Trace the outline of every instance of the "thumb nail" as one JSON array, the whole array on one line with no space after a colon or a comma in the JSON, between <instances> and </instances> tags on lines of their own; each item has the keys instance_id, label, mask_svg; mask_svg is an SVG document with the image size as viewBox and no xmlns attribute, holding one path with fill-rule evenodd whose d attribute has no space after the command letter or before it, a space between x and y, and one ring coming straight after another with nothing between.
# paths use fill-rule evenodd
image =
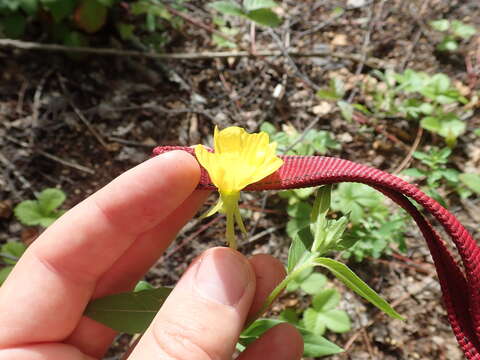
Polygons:
<instances>
[{"instance_id":1,"label":"thumb nail","mask_svg":"<svg viewBox=\"0 0 480 360\"><path fill-rule=\"evenodd\" d=\"M207 251L200 260L195 277L195 287L200 296L222 304L232 306L238 303L242 297L248 285L253 279L252 271L247 261L238 253L226 248L218 248Z\"/></svg>"}]
</instances>

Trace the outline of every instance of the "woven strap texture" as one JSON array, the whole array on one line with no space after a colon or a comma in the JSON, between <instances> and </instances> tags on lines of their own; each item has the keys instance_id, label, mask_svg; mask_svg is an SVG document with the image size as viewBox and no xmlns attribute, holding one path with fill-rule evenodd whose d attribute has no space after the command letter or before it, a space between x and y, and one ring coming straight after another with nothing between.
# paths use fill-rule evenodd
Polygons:
<instances>
[{"instance_id":1,"label":"woven strap texture","mask_svg":"<svg viewBox=\"0 0 480 360\"><path fill-rule=\"evenodd\" d=\"M315 156L280 156L285 162L277 172L257 183L248 186L245 190L255 191L268 190L279 190L308 187L343 182L354 182L367 184L386 195L408 212L418 225L427 243L434 262L443 294L444 302L452 329L467 359L480 360L480 249L472 237L455 216L415 186L395 176L374 168L338 158ZM413 204L410 199L419 204L440 223L455 245L463 265L457 264L440 236L425 217ZM194 150L189 147L166 146L154 148L154 155L174 150L185 150L194 156ZM207 172L202 168L201 179L197 189L217 189L211 182Z\"/></svg>"}]
</instances>

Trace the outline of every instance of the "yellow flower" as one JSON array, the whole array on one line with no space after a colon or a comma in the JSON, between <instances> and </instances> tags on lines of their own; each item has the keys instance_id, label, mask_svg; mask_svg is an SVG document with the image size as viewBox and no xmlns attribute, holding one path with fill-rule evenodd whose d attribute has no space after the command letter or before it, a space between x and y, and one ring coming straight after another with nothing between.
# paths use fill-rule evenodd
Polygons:
<instances>
[{"instance_id":1,"label":"yellow flower","mask_svg":"<svg viewBox=\"0 0 480 360\"><path fill-rule=\"evenodd\" d=\"M246 231L239 211L238 202L240 195L240 191L251 184L259 181L276 171L283 164L283 160L276 156L276 142L270 143L268 134L264 132L249 134L243 128L232 126L219 131L215 126L214 137L214 153L209 152L201 145L195 146L195 153L199 162L207 171L213 183L218 189L220 196L218 203L204 215L209 216L219 211L225 212L227 220L226 235L230 247L236 248L234 229L235 221L244 234Z\"/></svg>"}]
</instances>

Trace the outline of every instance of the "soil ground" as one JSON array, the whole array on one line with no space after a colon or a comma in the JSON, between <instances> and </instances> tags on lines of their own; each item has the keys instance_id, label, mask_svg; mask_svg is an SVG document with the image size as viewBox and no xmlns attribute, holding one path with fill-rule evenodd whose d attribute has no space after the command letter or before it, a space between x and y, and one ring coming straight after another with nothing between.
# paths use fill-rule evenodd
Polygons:
<instances>
[{"instance_id":1,"label":"soil ground","mask_svg":"<svg viewBox=\"0 0 480 360\"><path fill-rule=\"evenodd\" d=\"M314 128L331 131L343 148L328 154L374 166L392 172L404 160L414 141L418 125L411 122L381 120L367 130L358 122L346 123L337 112L319 114L316 107L321 103L314 93L334 76L344 78L352 89L355 82L374 68L392 67L398 71L408 68L434 73L441 72L462 83L468 83L464 57L479 51L480 40L478 36L449 56L434 51L439 36L428 27L428 21L441 18L460 20L480 27L480 5L477 0L383 1L285 1L281 2L285 23L274 32L256 27L255 44L256 50L277 49L277 38L304 52L326 50L358 55L366 61L355 61L330 56L289 58L240 57L163 61L124 57L88 56L78 62L61 54L0 48L0 243L16 240L31 244L42 229L22 226L11 214L12 206L47 187L59 187L69 195L64 208L70 208L127 169L148 158L154 145L209 143L214 125L224 127L235 124L255 132L264 120L276 125L289 124L302 131L315 122ZM342 307L350 313L354 330L342 335L328 334L329 338L348 350L332 359L463 359L448 323L433 265L423 239L412 225L407 234L408 250L407 256L389 256L350 264L359 275L396 306L397 311L407 318L405 322L391 321L336 283L343 295ZM208 247L222 244L224 223L214 218L189 222L172 246L145 278L153 284L173 285L192 258ZM253 220L246 225L256 234L265 233L253 243L241 245L241 250L247 254L266 252L285 260L289 242L284 229L286 217L271 210L282 209L284 203L273 193L267 197L252 193L246 195L245 205L253 210ZM210 33L187 23L165 51L169 53L214 50ZM469 135L461 138L453 154L454 165L460 170L479 167L480 138ZM479 210L478 199L450 201L449 208L478 239ZM273 308L274 314L288 306L305 306L306 299L284 295ZM119 336L106 358L116 360L129 341L128 336ZM248 47L253 46L249 25L239 21L239 42ZM196 2L189 9L196 18L208 22L210 17L202 10L206 3ZM424 133L419 148L429 144L442 144L440 139ZM480 127L479 109L468 121L471 129ZM332 10L337 6L349 7L342 16L332 19ZM382 66L374 66L370 58L380 58ZM282 89L279 96L274 96L274 88Z\"/></svg>"}]
</instances>

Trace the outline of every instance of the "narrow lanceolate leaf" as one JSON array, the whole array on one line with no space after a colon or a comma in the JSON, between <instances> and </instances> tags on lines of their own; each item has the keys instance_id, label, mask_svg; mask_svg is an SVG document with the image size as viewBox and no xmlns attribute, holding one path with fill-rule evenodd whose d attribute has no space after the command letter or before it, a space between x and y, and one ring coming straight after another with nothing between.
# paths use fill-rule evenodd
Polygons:
<instances>
[{"instance_id":1,"label":"narrow lanceolate leaf","mask_svg":"<svg viewBox=\"0 0 480 360\"><path fill-rule=\"evenodd\" d=\"M344 264L329 258L320 257L315 259L315 263L320 266L324 267L331 271L336 277L352 290L358 294L391 317L397 319L405 320L404 318L393 309L390 305Z\"/></svg>"},{"instance_id":2,"label":"narrow lanceolate leaf","mask_svg":"<svg viewBox=\"0 0 480 360\"><path fill-rule=\"evenodd\" d=\"M162 287L155 289L123 293L107 296L102 298L96 299L89 303L85 311L85 315L117 331L132 334L144 332L148 327L156 314L171 291L171 289Z\"/></svg>"}]
</instances>

